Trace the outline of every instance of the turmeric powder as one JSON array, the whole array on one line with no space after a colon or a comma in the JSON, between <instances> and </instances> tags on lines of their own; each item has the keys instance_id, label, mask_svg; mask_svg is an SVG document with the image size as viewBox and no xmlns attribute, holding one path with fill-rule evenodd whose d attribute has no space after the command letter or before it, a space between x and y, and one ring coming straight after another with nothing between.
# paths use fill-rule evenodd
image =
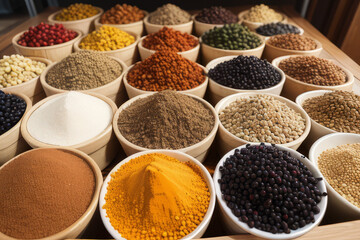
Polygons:
<instances>
[{"instance_id":1,"label":"turmeric powder","mask_svg":"<svg viewBox=\"0 0 360 240\"><path fill-rule=\"evenodd\" d=\"M105 197L106 202L103 206L106 212L112 226L126 239L166 239L173 240L182 238L192 232L199 225L207 211L210 199L210 193L199 167L190 162L182 162L172 157L158 153L151 153L133 159L123 165L115 172L111 176Z\"/></svg>"}]
</instances>

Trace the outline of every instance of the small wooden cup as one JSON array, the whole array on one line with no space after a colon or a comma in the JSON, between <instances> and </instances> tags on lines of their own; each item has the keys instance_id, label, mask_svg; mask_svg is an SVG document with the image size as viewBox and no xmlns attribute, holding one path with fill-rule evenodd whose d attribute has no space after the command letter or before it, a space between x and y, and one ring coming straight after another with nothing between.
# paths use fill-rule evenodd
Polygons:
<instances>
[{"instance_id":1,"label":"small wooden cup","mask_svg":"<svg viewBox=\"0 0 360 240\"><path fill-rule=\"evenodd\" d=\"M196 19L197 14L196 14L192 16L192 18L194 22L195 34L200 37L201 36L207 31L216 27L222 27L225 25L223 24L211 24L198 21Z\"/></svg>"},{"instance_id":2,"label":"small wooden cup","mask_svg":"<svg viewBox=\"0 0 360 240\"><path fill-rule=\"evenodd\" d=\"M89 155L97 163L101 170L102 170L109 165L116 155L118 151L118 144L114 133L112 130L112 124L110 123L108 127L101 133L95 137L86 141L85 142L70 146L65 146L77 149ZM44 143L39 141L30 135L27 129L27 123L32 113L45 103L59 96L60 95L54 95L44 99L33 106L25 116L21 125L21 132L23 136L26 141L32 148L49 147L54 147L55 145ZM97 93L88 92L87 94L98 98L104 101L110 105L114 114L116 112L117 108L114 102L109 98Z\"/></svg>"},{"instance_id":3,"label":"small wooden cup","mask_svg":"<svg viewBox=\"0 0 360 240\"><path fill-rule=\"evenodd\" d=\"M27 106L23 115L16 125L0 136L0 166L8 161L17 155L31 148L26 142L20 133L20 127L25 115L32 108L32 103L30 99L26 95L21 93L13 92L7 89L2 89L5 93L9 94L9 93L17 96L21 98L25 101Z\"/></svg>"},{"instance_id":4,"label":"small wooden cup","mask_svg":"<svg viewBox=\"0 0 360 240\"><path fill-rule=\"evenodd\" d=\"M250 10L246 10L239 13L238 16L240 23L248 27L251 31L255 31L255 29L267 23L258 22L254 22L244 19L244 17L249 11ZM287 21L287 16L284 14L280 13L282 16L282 20L280 21L275 21L275 23L278 22L286 23Z\"/></svg>"}]
</instances>

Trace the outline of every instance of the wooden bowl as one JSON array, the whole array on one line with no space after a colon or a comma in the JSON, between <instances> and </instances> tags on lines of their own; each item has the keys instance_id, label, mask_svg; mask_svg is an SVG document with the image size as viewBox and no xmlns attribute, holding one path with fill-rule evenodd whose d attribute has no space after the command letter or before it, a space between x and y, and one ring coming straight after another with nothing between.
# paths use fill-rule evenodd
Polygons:
<instances>
[{"instance_id":1,"label":"wooden bowl","mask_svg":"<svg viewBox=\"0 0 360 240\"><path fill-rule=\"evenodd\" d=\"M62 147L56 147L53 149L63 150L64 152L68 152L83 159L87 163L94 173L95 183L94 193L91 201L87 209L79 219L71 225L62 231L47 237L39 239L37 240L45 240L66 239L77 238L86 228L92 218L97 207L100 192L103 181L102 173L97 165L91 157L81 151L72 148ZM0 232L0 239L5 240L16 240L16 239L8 236ZM19 156L33 151L40 151L43 149L33 149L26 152L19 155ZM14 160L16 158L12 158L8 163ZM1 170L6 164L0 168Z\"/></svg>"},{"instance_id":2,"label":"wooden bowl","mask_svg":"<svg viewBox=\"0 0 360 240\"><path fill-rule=\"evenodd\" d=\"M302 118L305 119L305 127L304 131L300 137L293 141L283 144L276 144L276 145L294 149L295 151L306 138L310 131L311 126L311 122L309 117L305 111L293 102L283 97L277 95L266 93L267 94L262 93L262 95L272 96L272 97L281 102L285 103L288 107L292 109L296 112L301 114ZM223 125L219 119L219 127L218 136L220 149L222 154L224 154L233 149L237 147L249 143L253 143L237 137L228 131ZM254 96L259 95L258 93L251 92L247 93L239 93L228 96L224 98L215 106L215 110L217 114L218 118L220 113L227 106L238 99L245 98L249 98L250 96Z\"/></svg>"},{"instance_id":3,"label":"wooden bowl","mask_svg":"<svg viewBox=\"0 0 360 240\"><path fill-rule=\"evenodd\" d=\"M189 146L185 148L177 149L178 151L183 152L197 159L198 161L203 162L206 157L210 147L215 137L218 127L218 118L214 109L209 103L200 97L189 94L184 94L193 98L204 104L208 108L210 109L213 114L215 121L214 126L208 136L199 142L193 145ZM134 144L129 141L123 136L118 128L118 122L119 114L125 109L129 106L136 101L140 99L145 98L153 94L154 93L149 93L136 96L136 97L132 98L122 105L120 107L116 112L113 119L113 127L115 134L119 141L127 156L143 151L151 150L151 149L139 146Z\"/></svg>"},{"instance_id":4,"label":"wooden bowl","mask_svg":"<svg viewBox=\"0 0 360 240\"><path fill-rule=\"evenodd\" d=\"M2 89L5 93L10 94L9 93L17 96L23 99L26 103L26 108L24 113L22 117L15 126L14 126L6 132L0 135L0 166L8 161L17 155L31 148L30 147L23 138L20 133L20 127L25 115L32 107L32 103L30 99L26 95L21 93L13 92L6 88Z\"/></svg>"},{"instance_id":5,"label":"wooden bowl","mask_svg":"<svg viewBox=\"0 0 360 240\"><path fill-rule=\"evenodd\" d=\"M285 82L285 75L283 71L277 67L272 65L280 74L281 75L281 79L279 83L271 87L265 89L257 90L247 90L231 88L220 84L215 81L209 77L209 94L210 102L214 105L215 105L223 98L230 95L238 93L248 92L265 93L269 93L277 95L280 95L282 89ZM223 62L228 61L234 58L239 57L237 56L224 56L226 57L221 57L213 60L208 63L206 67L206 68L208 72L217 65Z\"/></svg>"},{"instance_id":6,"label":"wooden bowl","mask_svg":"<svg viewBox=\"0 0 360 240\"><path fill-rule=\"evenodd\" d=\"M263 54L263 58L268 60L270 62L274 60L274 59L278 57L290 55L307 56L314 56L319 57L320 54L323 48L321 43L315 39L311 38L311 39L315 41L317 46L316 49L312 50L308 50L304 51L300 50L290 50L277 47L274 46L270 44L269 43L270 38L268 38L265 42L265 48Z\"/></svg>"},{"instance_id":7,"label":"wooden bowl","mask_svg":"<svg viewBox=\"0 0 360 240\"><path fill-rule=\"evenodd\" d=\"M94 20L100 17L103 13L103 9L102 9L98 7L94 7L97 8L99 12L96 15L83 19L71 21L61 21L55 20L56 15L60 13L62 11L61 10L56 12L52 14L48 17L48 21L52 24L56 24L55 23L64 25L65 28L71 29L75 29L79 30L83 34L87 34L95 29Z\"/></svg>"},{"instance_id":8,"label":"wooden bowl","mask_svg":"<svg viewBox=\"0 0 360 240\"><path fill-rule=\"evenodd\" d=\"M200 43L198 43L198 45L191 49L186 51L180 52L177 53L183 56L183 57L188 59L191 61L196 62L196 61L198 58L200 47ZM157 51L155 50L151 50L147 48L145 48L142 44L143 40L147 37L145 36L140 39L138 46L141 59L142 60L143 60L149 57ZM197 37L193 36L194 38L198 39Z\"/></svg>"},{"instance_id":9,"label":"wooden bowl","mask_svg":"<svg viewBox=\"0 0 360 240\"><path fill-rule=\"evenodd\" d=\"M104 183L101 190L99 202L99 206L101 218L104 225L113 238L125 240L121 235L117 230L113 228L108 217L107 218L106 210L102 208L106 202L105 197L107 190L108 185L111 179L111 175L115 172L118 171L121 166L129 162L133 159L141 156L146 154L155 153L159 153L164 154L177 159L182 162L190 162L194 164L200 168L200 171L208 187L210 194L210 199L209 206L205 215L203 219L194 231L183 237L182 239L194 239L201 238L205 232L209 224L213 214L216 200L215 195L214 185L212 181L211 177L208 171L201 163L191 156L182 152L174 150L148 150L148 151L136 153L126 158L119 163L113 168L104 181Z\"/></svg>"},{"instance_id":10,"label":"wooden bowl","mask_svg":"<svg viewBox=\"0 0 360 240\"><path fill-rule=\"evenodd\" d=\"M85 90L80 90L80 92L87 93L92 92L96 93L101 94L109 98L117 104L119 105L126 101L127 98L124 85L121 80L122 80L123 74L126 72L127 68L126 64L124 62L117 58L109 56L111 58L117 61L121 66L123 70L122 71L121 75L113 81L105 85L96 88ZM49 70L57 64L57 62L56 62L52 64L40 75L40 81L43 88L47 97L55 94L62 93L69 91L70 90L65 90L56 88L50 85L46 82L46 77Z\"/></svg>"},{"instance_id":11,"label":"wooden bowl","mask_svg":"<svg viewBox=\"0 0 360 240\"><path fill-rule=\"evenodd\" d=\"M195 34L200 37L201 36L207 31L216 27L222 27L225 25L223 24L211 24L198 21L196 19L197 14L196 14L192 16L192 18L194 22Z\"/></svg>"},{"instance_id":12,"label":"wooden bowl","mask_svg":"<svg viewBox=\"0 0 360 240\"><path fill-rule=\"evenodd\" d=\"M303 35L304 33L304 29L299 26L295 24L291 24L287 23L290 25L294 26L299 29L300 32L299 35ZM258 29L253 30L259 35L265 38L265 41L269 39L271 37L273 36L268 36L267 36L259 34L256 30ZM272 35L274 36L276 35Z\"/></svg>"},{"instance_id":13,"label":"wooden bowl","mask_svg":"<svg viewBox=\"0 0 360 240\"><path fill-rule=\"evenodd\" d=\"M162 28L165 26L181 32L185 32L189 34L191 34L193 26L193 22L192 20L186 23L175 25L163 25L153 24L148 21L148 17L152 14L148 15L144 18L144 23L147 34L149 34L157 32Z\"/></svg>"},{"instance_id":14,"label":"wooden bowl","mask_svg":"<svg viewBox=\"0 0 360 240\"><path fill-rule=\"evenodd\" d=\"M221 167L229 156L234 155L236 149L232 149L232 150L225 154L218 163L214 172L213 178L218 205L220 208L220 213L226 229L227 229L229 234L249 233L258 237L266 239L282 240L289 239L294 239L299 237L307 233L320 224L325 214L327 207L328 199L325 195L317 205L320 209L320 213L316 214L314 223L310 223L301 228L295 230L291 230L289 234L283 233L278 233L274 234L269 232L266 232L256 228L250 228L246 223L242 222L233 214L231 210L227 205L225 201L222 197L221 189L217 180L221 179L220 165ZM304 164L313 175L315 178L323 177L319 170L306 158L302 154L291 148L285 147L280 145L276 145L276 148L290 152L291 156L297 159ZM326 187L324 181L319 181L317 184L318 189L322 192L326 192ZM246 145L243 145L236 148L237 149L241 149L246 147ZM252 145L258 145L261 143L252 143ZM251 239L259 239L255 237ZM266 145L270 145L268 142Z\"/></svg>"},{"instance_id":15,"label":"wooden bowl","mask_svg":"<svg viewBox=\"0 0 360 240\"><path fill-rule=\"evenodd\" d=\"M94 24L95 22L95 30L98 30L101 26L106 25L118 28L119 29L127 32L129 31L134 33L135 35L142 36L144 32L144 21L142 20L135 22L127 24L104 24L100 23L100 18L96 18ZM145 11L145 18L148 14L149 13Z\"/></svg>"},{"instance_id":16,"label":"wooden bowl","mask_svg":"<svg viewBox=\"0 0 360 240\"><path fill-rule=\"evenodd\" d=\"M259 22L254 22L247 20L244 19L244 16L250 11L248 10L244 11L243 11L238 14L239 21L244 25L248 27L251 31L255 31L255 29L267 23ZM279 22L286 23L287 21L287 16L284 14L280 13L282 16L282 20L280 21L276 21L274 22Z\"/></svg>"},{"instance_id":17,"label":"wooden bowl","mask_svg":"<svg viewBox=\"0 0 360 240\"><path fill-rule=\"evenodd\" d=\"M100 134L93 138L86 141L82 143L70 146L66 146L77 149L89 155L97 164L102 171L107 165L109 165L116 155L118 151L118 144L115 135L112 130L112 124L110 123L108 127ZM58 94L46 98L34 105L25 116L21 124L21 133L24 138L29 145L33 148L48 147L53 147L56 145L48 144L39 141L31 136L27 129L27 123L32 113L42 105L47 102L59 96ZM114 113L116 112L117 108L114 102L110 99L102 95L97 93L87 92L86 94L96 97L104 101L110 105Z\"/></svg>"},{"instance_id":18,"label":"wooden bowl","mask_svg":"<svg viewBox=\"0 0 360 240\"><path fill-rule=\"evenodd\" d=\"M344 90L351 91L354 83L354 77L352 73L348 70L338 65L345 73L347 77L347 82L343 84L334 86L325 86L317 85L306 83L291 77L286 74L286 80L281 95L289 99L294 101L297 96L303 93L308 91L319 90ZM300 55L288 55L290 56L285 56L276 58L272 62L273 65L278 67L281 61L291 57L296 57ZM337 65L335 62L333 63Z\"/></svg>"},{"instance_id":19,"label":"wooden bowl","mask_svg":"<svg viewBox=\"0 0 360 240\"><path fill-rule=\"evenodd\" d=\"M23 94L30 98L33 104L37 103L37 102L46 97L45 93L43 89L39 80L40 76L38 76L26 82L24 82L15 86L7 87L2 90L4 90L5 89L12 93ZM34 57L29 57L30 59L45 63L47 67L53 63L49 60L44 58ZM46 70L45 68L44 71Z\"/></svg>"},{"instance_id":20,"label":"wooden bowl","mask_svg":"<svg viewBox=\"0 0 360 240\"><path fill-rule=\"evenodd\" d=\"M127 66L129 66L136 62L138 59L137 45L139 40L139 36L131 32L126 32L128 33L135 37L135 42L123 48L109 51L95 51L112 57L113 57L117 58L123 61L126 65ZM75 52L82 51L87 50L85 49L81 49L79 46L80 43L85 36L84 36L74 43L74 48Z\"/></svg>"},{"instance_id":21,"label":"wooden bowl","mask_svg":"<svg viewBox=\"0 0 360 240\"><path fill-rule=\"evenodd\" d=\"M236 55L236 56L241 55L250 56L252 55L261 58L263 52L265 47L265 42L263 37L259 36L261 38L262 42L258 47L252 49L246 50L228 50L217 48L212 47L206 44L200 38L201 46L202 63L207 64L212 60L221 57L225 56L229 56Z\"/></svg>"},{"instance_id":22,"label":"wooden bowl","mask_svg":"<svg viewBox=\"0 0 360 240\"><path fill-rule=\"evenodd\" d=\"M59 61L71 54L73 49L73 45L81 36L81 32L77 30L73 30L78 33L78 36L71 40L67 42L51 46L35 47L27 47L21 45L17 43L20 38L20 37L25 31L21 32L13 37L12 42L12 44L15 50L18 54L26 56L46 58L47 59L54 62Z\"/></svg>"}]
</instances>

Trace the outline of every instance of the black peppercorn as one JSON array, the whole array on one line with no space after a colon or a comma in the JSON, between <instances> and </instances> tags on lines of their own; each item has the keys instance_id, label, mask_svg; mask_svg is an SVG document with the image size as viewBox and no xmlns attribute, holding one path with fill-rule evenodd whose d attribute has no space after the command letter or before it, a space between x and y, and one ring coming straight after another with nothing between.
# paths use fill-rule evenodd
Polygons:
<instances>
[{"instance_id":1,"label":"black peppercorn","mask_svg":"<svg viewBox=\"0 0 360 240\"><path fill-rule=\"evenodd\" d=\"M271 23L263 25L257 28L256 31L259 34L265 36L272 36L281 34L285 34L290 33L299 34L300 32L299 28L298 28L295 26L278 22L279 23Z\"/></svg>"},{"instance_id":2,"label":"black peppercorn","mask_svg":"<svg viewBox=\"0 0 360 240\"><path fill-rule=\"evenodd\" d=\"M235 14L228 10L220 6L213 6L209 8L204 8L196 17L195 19L200 22L211 24L225 24L236 23L238 22L238 18Z\"/></svg>"},{"instance_id":3,"label":"black peppercorn","mask_svg":"<svg viewBox=\"0 0 360 240\"><path fill-rule=\"evenodd\" d=\"M26 102L22 99L17 96L10 94L6 94L2 91L0 89L0 136L9 130L19 122L23 115L25 111L26 107Z\"/></svg>"}]
</instances>

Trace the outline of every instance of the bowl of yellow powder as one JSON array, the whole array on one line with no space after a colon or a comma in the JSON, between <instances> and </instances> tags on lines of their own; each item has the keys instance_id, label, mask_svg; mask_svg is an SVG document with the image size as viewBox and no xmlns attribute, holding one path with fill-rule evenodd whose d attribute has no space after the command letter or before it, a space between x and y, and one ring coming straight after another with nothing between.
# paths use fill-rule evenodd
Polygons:
<instances>
[{"instance_id":1,"label":"bowl of yellow powder","mask_svg":"<svg viewBox=\"0 0 360 240\"><path fill-rule=\"evenodd\" d=\"M129 66L135 63L138 57L137 44L139 40L139 36L132 32L128 31L124 31L112 26L107 25L103 25L98 29L81 38L76 42L74 44L74 49L76 52L84 50L90 50L95 51L114 57L118 58L125 62Z\"/></svg>"},{"instance_id":2,"label":"bowl of yellow powder","mask_svg":"<svg viewBox=\"0 0 360 240\"><path fill-rule=\"evenodd\" d=\"M194 158L184 153L174 150L150 150L131 155L117 164L107 176L101 190L99 202L99 207L102 220L109 233L116 239L158 239L162 238L183 239L189 239L200 238L206 230L211 219L215 205L215 195L214 186L210 174L203 165Z\"/></svg>"}]
</instances>

